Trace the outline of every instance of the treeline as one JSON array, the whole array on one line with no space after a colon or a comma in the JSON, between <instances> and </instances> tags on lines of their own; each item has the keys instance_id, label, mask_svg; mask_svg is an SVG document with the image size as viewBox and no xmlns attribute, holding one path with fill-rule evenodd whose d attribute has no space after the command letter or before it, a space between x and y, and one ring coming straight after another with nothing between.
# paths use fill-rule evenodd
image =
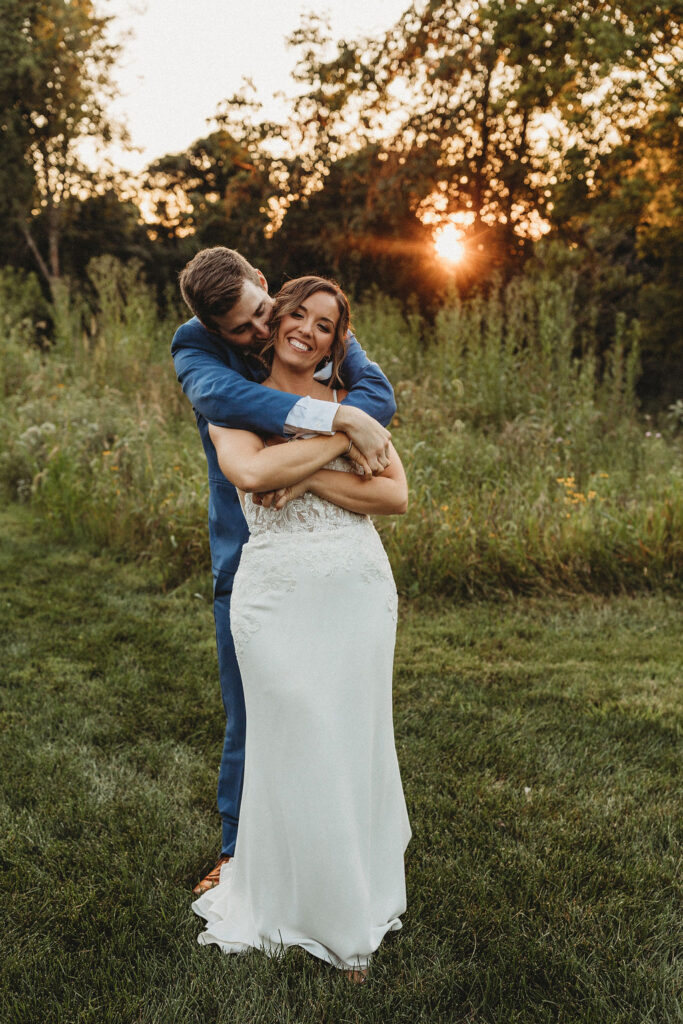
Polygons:
<instances>
[{"instance_id":1,"label":"treeline","mask_svg":"<svg viewBox=\"0 0 683 1024\"><path fill-rule=\"evenodd\" d=\"M78 157L83 139L106 142L117 130L108 120L106 99L117 49L108 42L108 21L83 0L0 0L0 108L3 154L0 170L0 262L39 273L46 294L58 290L65 277L87 284L88 262L105 253L141 263L160 301L191 254L208 244L235 246L264 270L274 288L286 277L313 271L333 275L357 295L374 286L405 303L417 302L429 326L453 288L462 296L512 280L532 258L560 276L570 270L593 321L586 325L602 352L611 346L623 321L641 323L642 393L665 404L679 397L675 389L683 348L681 174L681 0L665 4L641 0L597 4L584 0L477 0L416 2L381 38L334 42L319 17L308 17L290 41L298 57L295 74L301 90L284 125L264 121L255 98L246 92L225 102L215 117L215 129L183 153L166 155L132 183L110 168L92 172ZM461 233L467 255L459 265L448 265L434 256L434 226L451 221Z\"/></svg>"}]
</instances>

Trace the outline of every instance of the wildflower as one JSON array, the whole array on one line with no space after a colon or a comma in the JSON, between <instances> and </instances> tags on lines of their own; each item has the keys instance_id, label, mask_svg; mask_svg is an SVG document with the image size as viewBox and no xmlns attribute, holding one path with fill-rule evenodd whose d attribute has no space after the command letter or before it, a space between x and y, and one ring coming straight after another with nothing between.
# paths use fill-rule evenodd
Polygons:
<instances>
[{"instance_id":1,"label":"wildflower","mask_svg":"<svg viewBox=\"0 0 683 1024\"><path fill-rule=\"evenodd\" d=\"M597 492L593 490L589 490L588 495L588 500L592 500L597 496Z\"/></svg>"},{"instance_id":2,"label":"wildflower","mask_svg":"<svg viewBox=\"0 0 683 1024\"><path fill-rule=\"evenodd\" d=\"M111 453L112 452L108 449L104 449L102 453L103 456L109 456Z\"/></svg>"},{"instance_id":3,"label":"wildflower","mask_svg":"<svg viewBox=\"0 0 683 1024\"><path fill-rule=\"evenodd\" d=\"M644 436L648 438L652 436L651 431L646 431Z\"/></svg>"},{"instance_id":4,"label":"wildflower","mask_svg":"<svg viewBox=\"0 0 683 1024\"><path fill-rule=\"evenodd\" d=\"M556 478L556 482L559 484L564 484L565 482L565 478Z\"/></svg>"},{"instance_id":5,"label":"wildflower","mask_svg":"<svg viewBox=\"0 0 683 1024\"><path fill-rule=\"evenodd\" d=\"M555 439L555 443L558 444L563 443L564 439L564 438L560 436Z\"/></svg>"},{"instance_id":6,"label":"wildflower","mask_svg":"<svg viewBox=\"0 0 683 1024\"><path fill-rule=\"evenodd\" d=\"M662 436L660 432L657 432L655 435L656 438L660 439Z\"/></svg>"},{"instance_id":7,"label":"wildflower","mask_svg":"<svg viewBox=\"0 0 683 1024\"><path fill-rule=\"evenodd\" d=\"M111 471L116 472L120 471L119 470L119 466L117 465L114 465L110 466Z\"/></svg>"},{"instance_id":8,"label":"wildflower","mask_svg":"<svg viewBox=\"0 0 683 1024\"><path fill-rule=\"evenodd\" d=\"M181 468L181 466L179 465L174 465L173 468L175 471L179 471Z\"/></svg>"},{"instance_id":9,"label":"wildflower","mask_svg":"<svg viewBox=\"0 0 683 1024\"><path fill-rule=\"evenodd\" d=\"M602 472L600 473L599 474L600 478L606 479L609 478L609 474L607 473Z\"/></svg>"},{"instance_id":10,"label":"wildflower","mask_svg":"<svg viewBox=\"0 0 683 1024\"><path fill-rule=\"evenodd\" d=\"M32 425L20 435L19 440L23 442L29 442L31 443L41 441L41 429L36 425Z\"/></svg>"},{"instance_id":11,"label":"wildflower","mask_svg":"<svg viewBox=\"0 0 683 1024\"><path fill-rule=\"evenodd\" d=\"M441 510L444 511L448 511L449 507L447 504L445 504L441 506Z\"/></svg>"}]
</instances>

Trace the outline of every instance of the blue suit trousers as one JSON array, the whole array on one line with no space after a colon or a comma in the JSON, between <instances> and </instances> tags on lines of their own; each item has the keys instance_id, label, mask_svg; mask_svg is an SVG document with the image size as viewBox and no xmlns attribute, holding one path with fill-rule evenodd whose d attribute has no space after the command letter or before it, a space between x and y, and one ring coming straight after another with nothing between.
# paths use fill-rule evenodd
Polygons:
<instances>
[{"instance_id":1,"label":"blue suit trousers","mask_svg":"<svg viewBox=\"0 0 683 1024\"><path fill-rule=\"evenodd\" d=\"M242 683L230 627L231 590L214 593L214 609L221 694L227 719L218 782L217 801L222 823L222 855L233 855L235 847L243 783L246 730L246 715Z\"/></svg>"}]
</instances>

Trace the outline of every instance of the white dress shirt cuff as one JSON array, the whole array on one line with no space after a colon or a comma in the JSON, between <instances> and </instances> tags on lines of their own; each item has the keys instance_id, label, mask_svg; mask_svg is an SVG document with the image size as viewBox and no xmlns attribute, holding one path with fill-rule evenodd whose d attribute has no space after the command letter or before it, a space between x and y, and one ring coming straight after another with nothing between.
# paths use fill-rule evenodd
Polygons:
<instances>
[{"instance_id":1,"label":"white dress shirt cuff","mask_svg":"<svg viewBox=\"0 0 683 1024\"><path fill-rule=\"evenodd\" d=\"M298 435L301 431L322 434L334 434L333 422L338 408L337 403L316 399L307 396L300 399L291 409L285 422L285 433Z\"/></svg>"}]
</instances>

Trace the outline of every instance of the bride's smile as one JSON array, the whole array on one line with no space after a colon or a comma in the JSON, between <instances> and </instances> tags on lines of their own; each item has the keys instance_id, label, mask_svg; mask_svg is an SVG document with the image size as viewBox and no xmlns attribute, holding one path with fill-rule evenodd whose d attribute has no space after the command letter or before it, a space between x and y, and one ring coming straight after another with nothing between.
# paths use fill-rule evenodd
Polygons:
<instances>
[{"instance_id":1,"label":"bride's smile","mask_svg":"<svg viewBox=\"0 0 683 1024\"><path fill-rule=\"evenodd\" d=\"M340 314L336 299L331 294L320 291L309 296L293 311L284 315L280 324L275 344L275 356L291 369L307 370L329 354Z\"/></svg>"}]
</instances>

